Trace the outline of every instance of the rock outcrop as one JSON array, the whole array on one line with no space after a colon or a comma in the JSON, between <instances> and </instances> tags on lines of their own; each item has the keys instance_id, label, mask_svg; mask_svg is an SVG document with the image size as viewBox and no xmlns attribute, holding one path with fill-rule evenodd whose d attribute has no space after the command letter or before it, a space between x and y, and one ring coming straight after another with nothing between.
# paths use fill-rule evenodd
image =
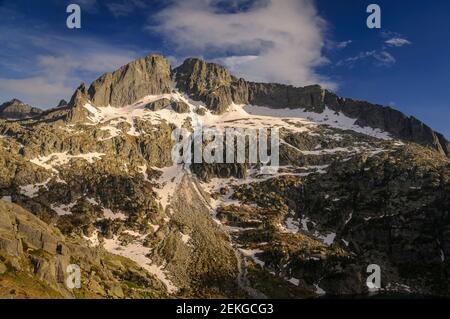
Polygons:
<instances>
[{"instance_id":1,"label":"rock outcrop","mask_svg":"<svg viewBox=\"0 0 450 319\"><path fill-rule=\"evenodd\" d=\"M210 63L197 59L192 58L187 60L174 70L177 87L181 90L188 93L192 98L203 101L209 109L216 113L225 113L231 103L242 104L251 104L276 108L297 108L301 107L311 111L322 112L324 108L324 91L320 86L316 85L299 88L287 85L268 83L261 83L249 82L231 75L225 67L214 63Z\"/></svg>"},{"instance_id":2,"label":"rock outcrop","mask_svg":"<svg viewBox=\"0 0 450 319\"><path fill-rule=\"evenodd\" d=\"M100 107L110 105L114 107L120 107L131 104L147 95L170 93L171 89L171 76L170 63L164 57L157 55L151 55L136 60L124 66L113 72L104 74L90 85L88 91L88 95L93 104Z\"/></svg>"},{"instance_id":3,"label":"rock outcrop","mask_svg":"<svg viewBox=\"0 0 450 319\"><path fill-rule=\"evenodd\" d=\"M85 104L89 102L89 98L86 86L83 82L76 90L71 99L68 105L68 112L66 118L66 122L71 123L86 122L89 114L87 110L84 107Z\"/></svg>"},{"instance_id":4,"label":"rock outcrop","mask_svg":"<svg viewBox=\"0 0 450 319\"><path fill-rule=\"evenodd\" d=\"M203 101L211 111L220 114L225 112L231 103L244 103L249 100L247 95L248 90L245 81L238 79L230 74L228 70L220 65L212 63L208 63L202 60L194 58L191 58L184 61L182 65L174 69L175 79L178 88L182 91L187 93L195 100Z\"/></svg>"},{"instance_id":5,"label":"rock outcrop","mask_svg":"<svg viewBox=\"0 0 450 319\"><path fill-rule=\"evenodd\" d=\"M35 117L39 115L43 112L41 109L31 106L17 99L12 99L12 100L4 103L0 105L0 118L9 119L22 119Z\"/></svg>"},{"instance_id":6,"label":"rock outcrop","mask_svg":"<svg viewBox=\"0 0 450 319\"><path fill-rule=\"evenodd\" d=\"M152 102L149 103L144 106L145 108L154 111L158 111L165 108L170 106L171 105L171 101L168 99L165 98Z\"/></svg>"},{"instance_id":7,"label":"rock outcrop","mask_svg":"<svg viewBox=\"0 0 450 319\"><path fill-rule=\"evenodd\" d=\"M57 228L47 224L29 212L15 204L0 200L0 298L72 298L76 297L89 298L124 298L124 293L133 295L137 298L147 295L164 296L164 288L161 283L144 272L137 265L130 261L125 261L100 249L89 247L78 242L65 238ZM73 289L67 286L66 281L69 275L66 267L71 264L75 264L81 268L81 287ZM132 291L121 281L130 275L140 279L142 287Z\"/></svg>"}]
</instances>

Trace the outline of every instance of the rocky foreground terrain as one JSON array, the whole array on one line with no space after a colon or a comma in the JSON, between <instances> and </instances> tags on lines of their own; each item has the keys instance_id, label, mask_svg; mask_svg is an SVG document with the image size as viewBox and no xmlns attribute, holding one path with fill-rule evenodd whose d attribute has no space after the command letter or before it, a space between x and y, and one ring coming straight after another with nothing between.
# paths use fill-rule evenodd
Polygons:
<instances>
[{"instance_id":1,"label":"rocky foreground terrain","mask_svg":"<svg viewBox=\"0 0 450 319\"><path fill-rule=\"evenodd\" d=\"M255 83L234 77L224 67L191 58L175 69L161 56L151 55L132 62L111 73L104 74L89 86L81 84L68 103L61 101L56 108L42 111L15 100L1 105L0 114L0 298L303 298L338 295L358 295L367 293L366 268L370 263L381 266L381 293L402 293L448 296L450 268L450 144L444 137L419 121L390 108L341 97L318 86L298 88L279 84ZM280 170L274 175L260 175L258 165L248 163L175 165L172 161L172 130L178 126L193 130L200 127L280 128ZM68 264L81 266L81 288L69 289L66 284Z\"/></svg>"}]
</instances>

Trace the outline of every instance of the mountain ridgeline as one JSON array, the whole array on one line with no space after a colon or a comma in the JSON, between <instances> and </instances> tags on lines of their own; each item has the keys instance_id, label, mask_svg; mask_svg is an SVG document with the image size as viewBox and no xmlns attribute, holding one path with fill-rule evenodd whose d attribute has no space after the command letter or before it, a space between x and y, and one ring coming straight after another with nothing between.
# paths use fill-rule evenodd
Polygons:
<instances>
[{"instance_id":1,"label":"mountain ridgeline","mask_svg":"<svg viewBox=\"0 0 450 319\"><path fill-rule=\"evenodd\" d=\"M90 85L87 90L83 84L75 93L69 105L73 107L80 106L88 100L92 102L94 106L105 106L122 107L131 104L148 95L170 93L173 80L179 90L188 94L192 99L204 102L207 108L213 112L219 114L225 113L231 103L242 104L249 104L274 108L286 108L293 109L300 108L310 111L320 113L327 107L356 120L356 124L362 127L378 128L389 133L394 137L408 142L412 142L431 147L442 154L450 157L450 144L442 134L434 131L428 126L414 117L409 117L398 111L389 107L362 101L341 97L317 85L302 87L272 83L261 83L251 82L234 76L223 66L194 58L187 59L179 66L172 70L167 59L156 54L135 60L113 72L104 74ZM70 120L78 120L72 109Z\"/></svg>"}]
</instances>

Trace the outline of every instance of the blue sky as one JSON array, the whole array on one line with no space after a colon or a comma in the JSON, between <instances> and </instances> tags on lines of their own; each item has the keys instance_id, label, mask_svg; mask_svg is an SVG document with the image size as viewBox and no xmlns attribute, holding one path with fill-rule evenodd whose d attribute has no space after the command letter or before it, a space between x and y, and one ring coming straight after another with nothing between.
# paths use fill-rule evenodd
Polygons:
<instances>
[{"instance_id":1,"label":"blue sky","mask_svg":"<svg viewBox=\"0 0 450 319\"><path fill-rule=\"evenodd\" d=\"M224 64L236 74L251 80L279 82L300 85L319 83L332 89L341 95L391 106L420 119L450 138L450 61L449 57L450 45L450 1L442 0L429 1L347 0L336 1L330 0L174 0L170 1L118 0L48 0L36 1L28 0L0 1L0 42L0 102L16 97L36 106L46 108L56 105L60 98L68 99L80 82L90 82L104 72L112 70L134 58L155 52L165 55L176 65L189 56L196 56ZM368 29L366 25L366 6L376 2L382 9L382 29ZM71 30L66 27L66 5L77 2L81 7L81 29Z\"/></svg>"}]
</instances>

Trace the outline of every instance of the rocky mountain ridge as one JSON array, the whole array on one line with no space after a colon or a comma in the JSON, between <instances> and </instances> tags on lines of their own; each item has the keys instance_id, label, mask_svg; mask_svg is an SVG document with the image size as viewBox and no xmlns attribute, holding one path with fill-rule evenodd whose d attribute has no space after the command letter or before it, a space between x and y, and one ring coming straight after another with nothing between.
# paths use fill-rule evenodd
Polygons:
<instances>
[{"instance_id":1,"label":"rocky mountain ridge","mask_svg":"<svg viewBox=\"0 0 450 319\"><path fill-rule=\"evenodd\" d=\"M402 113L389 107L362 101L341 97L317 85L302 87L272 83L256 83L236 78L223 66L194 58L187 59L172 71L169 61L160 55L150 55L133 61L113 72L104 74L92 83L88 88L83 85L79 87L72 97L69 106L73 108L89 99L95 106L102 107L110 105L114 107L121 107L132 104L148 95L163 94L170 93L173 86L172 80L176 82L176 88L188 94L191 98L204 102L207 108L218 114L222 114L227 111L230 104L249 104L274 108L302 109L320 113L327 107L356 120L357 125L379 129L390 133L393 137L431 147L443 154L450 156L450 144L442 134L434 131L428 126L414 117L407 117ZM39 109L30 107L16 99L1 105L0 110L3 117L20 118L35 116L43 112ZM77 120L78 109L69 111L68 120L73 121ZM59 103L58 108L68 105Z\"/></svg>"},{"instance_id":2,"label":"rocky mountain ridge","mask_svg":"<svg viewBox=\"0 0 450 319\"><path fill-rule=\"evenodd\" d=\"M106 73L96 80L87 88L81 86L75 93L69 104L72 108L77 105L76 101L81 98L78 90L85 94L81 101L90 100L93 105L101 107L110 105L114 107L121 107L132 104L147 95L164 94L170 93L174 80L177 89L188 94L191 98L204 102L206 107L215 113L222 114L226 111L231 103L242 104L249 104L274 108L302 109L313 112L322 113L326 107L356 120L357 125L379 129L390 133L393 137L431 147L443 154L450 156L450 144L442 134L433 131L430 127L413 117L408 117L402 113L389 107L362 101L341 97L317 85L302 87L272 83L256 83L236 78L223 66L194 58L187 59L179 66L172 70L169 61L160 55L150 55L143 58L138 59L110 73ZM78 110L71 110L68 119L76 121Z\"/></svg>"},{"instance_id":3,"label":"rocky mountain ridge","mask_svg":"<svg viewBox=\"0 0 450 319\"><path fill-rule=\"evenodd\" d=\"M443 154L450 156L450 144L442 134L435 132L429 127L415 118L406 116L400 112L388 107L363 101L339 97L335 94L317 85L302 87L271 83L260 83L250 82L234 77L222 66L197 59L186 59L183 64L174 69L176 83L180 83L177 87L191 95L195 99L202 100L212 110L219 113L225 112L231 103L259 105L274 108L285 108L294 109L299 108L320 113L327 107L337 112L341 112L347 116L356 119L356 123L362 127L367 126L389 132L395 137L424 145L429 145Z\"/></svg>"}]
</instances>

